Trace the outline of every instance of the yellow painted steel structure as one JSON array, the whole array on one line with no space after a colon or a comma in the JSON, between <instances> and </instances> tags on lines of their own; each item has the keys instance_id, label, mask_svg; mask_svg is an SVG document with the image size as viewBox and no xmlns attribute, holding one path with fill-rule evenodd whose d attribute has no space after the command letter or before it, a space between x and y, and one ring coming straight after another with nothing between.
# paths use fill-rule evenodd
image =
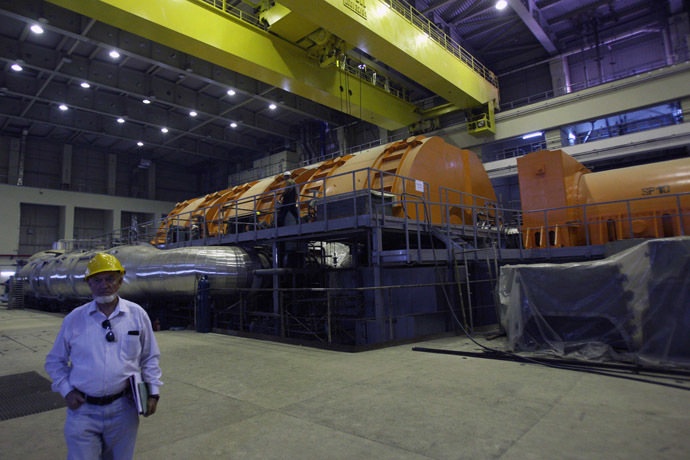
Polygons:
<instances>
[{"instance_id":1,"label":"yellow painted steel structure","mask_svg":"<svg viewBox=\"0 0 690 460\"><path fill-rule=\"evenodd\" d=\"M471 224L477 220L488 220L492 218L484 211L490 202L492 207L496 199L490 180L479 158L472 152L448 144L438 137L415 136L404 140L366 150L354 155L346 155L292 171L292 177L298 185L300 214L305 217L309 212L309 201L315 199L330 202L338 195L346 197L354 191L371 189L375 193L383 193L393 201L392 215L433 223ZM251 230L255 225L270 227L274 225L277 201L286 185L285 178L281 174L179 203L171 212L159 230L157 244L165 243L168 230L180 228L186 233L193 224L198 226L197 237L214 236ZM423 203L432 203L424 209Z\"/></svg>"},{"instance_id":2,"label":"yellow painted steel structure","mask_svg":"<svg viewBox=\"0 0 690 460\"><path fill-rule=\"evenodd\" d=\"M320 0L316 1L294 0L279 0L280 4L303 17L308 18L325 29L389 65L462 109L477 107L490 103L497 105L499 99L497 77L413 8L396 0Z\"/></svg>"},{"instance_id":3,"label":"yellow painted steel structure","mask_svg":"<svg viewBox=\"0 0 690 460\"><path fill-rule=\"evenodd\" d=\"M386 129L393 130L413 124L422 118L414 105L377 86L357 79L337 66L320 67L302 48L241 19L241 14L231 15L231 6L223 1L211 2L222 7L217 8L201 0L48 0L52 3L224 67L338 110L344 111ZM114 45L125 51L136 45L122 42ZM344 81L349 91L342 91ZM135 54L141 51L133 48Z\"/></svg>"},{"instance_id":4,"label":"yellow painted steel structure","mask_svg":"<svg viewBox=\"0 0 690 460\"><path fill-rule=\"evenodd\" d=\"M669 237L690 234L690 158L685 158L594 173L561 150L533 152L517 159L523 217L523 239L525 248L565 247L589 244L600 244L621 239Z\"/></svg>"}]
</instances>

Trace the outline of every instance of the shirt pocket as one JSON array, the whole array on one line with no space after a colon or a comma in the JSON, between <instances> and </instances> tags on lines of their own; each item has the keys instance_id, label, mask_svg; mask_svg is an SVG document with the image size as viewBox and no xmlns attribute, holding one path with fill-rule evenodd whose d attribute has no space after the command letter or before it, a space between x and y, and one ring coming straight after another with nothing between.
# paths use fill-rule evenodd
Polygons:
<instances>
[{"instance_id":1,"label":"shirt pocket","mask_svg":"<svg viewBox=\"0 0 690 460\"><path fill-rule=\"evenodd\" d=\"M136 335L125 335L123 339L123 343L121 353L123 359L128 360L134 360L138 358L140 354L141 350L140 336Z\"/></svg>"}]
</instances>

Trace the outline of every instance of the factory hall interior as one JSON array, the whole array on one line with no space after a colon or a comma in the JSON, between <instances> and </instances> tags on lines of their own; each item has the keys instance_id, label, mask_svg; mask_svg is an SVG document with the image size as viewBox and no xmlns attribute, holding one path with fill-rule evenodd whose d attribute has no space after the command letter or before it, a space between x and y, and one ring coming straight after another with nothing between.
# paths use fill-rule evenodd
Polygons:
<instances>
[{"instance_id":1,"label":"factory hall interior","mask_svg":"<svg viewBox=\"0 0 690 460\"><path fill-rule=\"evenodd\" d=\"M51 372L49 362L71 318L90 305L97 318L97 347L124 351L129 340L160 348L160 395L134 428L136 459L690 459L690 122L690 1L675 0L0 0L0 458L6 460L75 458L68 431L78 412ZM73 348L65 380L87 406L103 411L139 397L135 385L115 394L81 391L75 382L81 365ZM121 334L116 323L134 302L142 308L145 328ZM118 286L109 298L95 292L97 282ZM100 270L118 277L92 279ZM157 383L148 382L148 392L155 398ZM94 270L103 259L117 264ZM118 307L109 317L104 302ZM105 447L99 458L113 458Z\"/></svg>"}]
</instances>

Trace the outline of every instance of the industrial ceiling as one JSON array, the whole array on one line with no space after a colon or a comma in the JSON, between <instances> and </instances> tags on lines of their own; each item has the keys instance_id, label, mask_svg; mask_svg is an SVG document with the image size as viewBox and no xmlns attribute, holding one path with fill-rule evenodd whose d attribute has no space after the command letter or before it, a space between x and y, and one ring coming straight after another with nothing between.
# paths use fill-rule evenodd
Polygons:
<instances>
[{"instance_id":1,"label":"industrial ceiling","mask_svg":"<svg viewBox=\"0 0 690 460\"><path fill-rule=\"evenodd\" d=\"M125 30L42 0L0 1L0 135L25 135L85 146L89 148L140 155L188 167L210 160L237 163L291 147L313 135L313 126L325 122L331 129L356 123L361 115L344 107L329 107L271 84L261 75L245 75L196 54L181 51L169 43L159 43L131 30ZM382 3L418 13L469 52L495 74L500 75L626 31L662 24L671 2L640 0L579 1L575 0L509 0L507 9L497 10L495 0L419 0L413 3L396 0L359 0L370 8ZM430 92L428 83L396 72L399 63L386 61L386 56L372 56L356 44L347 52L354 60L393 76L405 93L407 100L421 111L444 101L443 95ZM259 17L259 0L186 0L239 12L252 21ZM43 33L34 32L38 24Z\"/></svg>"}]
</instances>

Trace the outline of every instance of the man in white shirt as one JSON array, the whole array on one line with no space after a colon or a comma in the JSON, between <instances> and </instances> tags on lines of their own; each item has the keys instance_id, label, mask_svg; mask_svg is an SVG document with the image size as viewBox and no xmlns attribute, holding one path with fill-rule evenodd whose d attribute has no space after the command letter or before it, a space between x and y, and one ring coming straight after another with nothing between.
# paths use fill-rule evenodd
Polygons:
<instances>
[{"instance_id":1,"label":"man in white shirt","mask_svg":"<svg viewBox=\"0 0 690 460\"><path fill-rule=\"evenodd\" d=\"M47 355L45 368L52 380L52 389L65 397L68 408L64 432L67 444L69 460L118 459L132 459L139 422L137 411L130 395L128 377L141 371L143 381L149 384L149 395L145 416L154 415L158 401L161 372L159 365L160 352L147 313L138 305L121 298L116 294L123 282L125 270L117 259L110 254L98 253L89 262L84 276L95 299L75 309L65 317L52 350Z\"/></svg>"}]
</instances>

